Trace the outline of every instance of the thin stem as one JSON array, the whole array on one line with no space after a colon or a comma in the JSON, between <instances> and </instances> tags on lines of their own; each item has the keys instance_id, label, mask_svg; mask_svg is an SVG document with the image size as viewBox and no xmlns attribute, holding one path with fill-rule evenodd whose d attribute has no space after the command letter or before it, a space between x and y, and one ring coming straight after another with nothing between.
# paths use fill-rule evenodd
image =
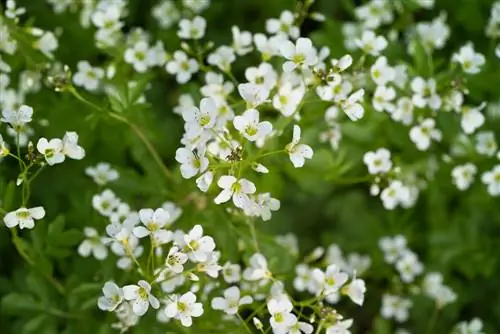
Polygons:
<instances>
[{"instance_id":1,"label":"thin stem","mask_svg":"<svg viewBox=\"0 0 500 334\"><path fill-rule=\"evenodd\" d=\"M80 95L71 85L68 89L69 92L79 100L84 103L102 112L106 112L110 117L122 123L127 124L143 143L155 161L162 171L166 178L172 181L177 182L167 167L166 167L158 153L153 146L149 140L138 126L126 118L122 116L112 112L108 112L104 109L100 107L89 101Z\"/></svg>"},{"instance_id":2,"label":"thin stem","mask_svg":"<svg viewBox=\"0 0 500 334\"><path fill-rule=\"evenodd\" d=\"M237 316L240 320L248 333L252 333L252 331L248 326L244 319L243 319L239 313L236 313Z\"/></svg>"},{"instance_id":3,"label":"thin stem","mask_svg":"<svg viewBox=\"0 0 500 334\"><path fill-rule=\"evenodd\" d=\"M324 322L325 321L321 320L315 332L315 334L321 333L319 332L322 330Z\"/></svg>"},{"instance_id":4,"label":"thin stem","mask_svg":"<svg viewBox=\"0 0 500 334\"><path fill-rule=\"evenodd\" d=\"M254 247L258 253L261 253L258 242L256 232L255 226L253 221L247 220L246 222L249 227L251 235L252 240Z\"/></svg>"},{"instance_id":5,"label":"thin stem","mask_svg":"<svg viewBox=\"0 0 500 334\"><path fill-rule=\"evenodd\" d=\"M248 322L262 310L268 305L265 303L263 303L248 316L245 322Z\"/></svg>"},{"instance_id":6,"label":"thin stem","mask_svg":"<svg viewBox=\"0 0 500 334\"><path fill-rule=\"evenodd\" d=\"M437 302L436 305L434 309L428 324L426 332L428 334L432 333L437 320L439 313L439 309Z\"/></svg>"}]
</instances>

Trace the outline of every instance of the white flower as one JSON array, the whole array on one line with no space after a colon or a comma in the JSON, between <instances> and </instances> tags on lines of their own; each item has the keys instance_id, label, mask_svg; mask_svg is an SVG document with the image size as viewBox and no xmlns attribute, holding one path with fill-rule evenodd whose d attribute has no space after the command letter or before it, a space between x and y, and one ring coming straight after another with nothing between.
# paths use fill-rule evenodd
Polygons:
<instances>
[{"instance_id":1,"label":"white flower","mask_svg":"<svg viewBox=\"0 0 500 334\"><path fill-rule=\"evenodd\" d=\"M103 296L99 297L98 302L98 306L100 310L112 312L115 311L122 302L124 297L124 294L122 289L112 281L107 281L102 288Z\"/></svg>"},{"instance_id":2,"label":"white flower","mask_svg":"<svg viewBox=\"0 0 500 334\"><path fill-rule=\"evenodd\" d=\"M341 287L346 283L348 279L348 275L345 273L340 271L340 269L336 264L332 264L327 267L325 272L315 268L312 272L312 276L319 286L325 296L338 292Z\"/></svg>"},{"instance_id":3,"label":"white flower","mask_svg":"<svg viewBox=\"0 0 500 334\"><path fill-rule=\"evenodd\" d=\"M391 23L394 17L393 14L393 10L388 1L384 0L374 0L365 4L365 5L356 7L355 14L358 20L362 21L363 26L367 28L374 29L378 28L382 23Z\"/></svg>"},{"instance_id":4,"label":"white flower","mask_svg":"<svg viewBox=\"0 0 500 334\"><path fill-rule=\"evenodd\" d=\"M203 17L197 16L192 19L194 20L182 19L179 23L179 30L176 34L182 39L200 39L204 36L206 28L206 21Z\"/></svg>"},{"instance_id":5,"label":"white flower","mask_svg":"<svg viewBox=\"0 0 500 334\"><path fill-rule=\"evenodd\" d=\"M384 148L381 148L374 152L371 151L364 154L363 158L363 162L367 165L369 173L374 175L376 174L389 172L392 167L391 155L390 151Z\"/></svg>"},{"instance_id":6,"label":"white flower","mask_svg":"<svg viewBox=\"0 0 500 334\"><path fill-rule=\"evenodd\" d=\"M56 50L58 46L58 41L55 35L51 32L46 32L36 41L35 41L33 46L38 49L45 55L49 58L53 59L53 55L52 52Z\"/></svg>"},{"instance_id":7,"label":"white flower","mask_svg":"<svg viewBox=\"0 0 500 334\"><path fill-rule=\"evenodd\" d=\"M82 147L78 145L78 134L75 132L66 132L63 138L62 143L63 146L62 151L65 155L72 159L79 160L83 159L85 156L85 151Z\"/></svg>"},{"instance_id":8,"label":"white flower","mask_svg":"<svg viewBox=\"0 0 500 334\"><path fill-rule=\"evenodd\" d=\"M389 319L394 318L398 322L405 322L409 317L409 310L412 305L412 301L408 299L403 298L394 295L384 294L382 298L382 303L381 314L384 319Z\"/></svg>"},{"instance_id":9,"label":"white flower","mask_svg":"<svg viewBox=\"0 0 500 334\"><path fill-rule=\"evenodd\" d=\"M280 206L280 202L278 199L272 198L270 193L262 193L257 196L256 202L258 206L258 215L265 221L266 221L270 220L272 215L272 211L276 211L279 210Z\"/></svg>"},{"instance_id":10,"label":"white flower","mask_svg":"<svg viewBox=\"0 0 500 334\"><path fill-rule=\"evenodd\" d=\"M177 246L173 246L169 251L167 257L165 261L165 266L171 270L173 272L178 274L183 272L184 268L183 266L186 262L188 260L188 256L182 252L181 252Z\"/></svg>"},{"instance_id":11,"label":"white flower","mask_svg":"<svg viewBox=\"0 0 500 334\"><path fill-rule=\"evenodd\" d=\"M318 62L317 51L314 47L311 40L308 38L304 38L300 37L302 38L298 38L295 44L288 40L283 40L279 48L281 54L284 58L289 59L283 65L283 71L290 72L297 68L307 67L315 65Z\"/></svg>"},{"instance_id":12,"label":"white flower","mask_svg":"<svg viewBox=\"0 0 500 334\"><path fill-rule=\"evenodd\" d=\"M73 77L73 83L77 86L83 87L89 91L94 91L98 88L100 81L104 76L104 70L98 67L92 67L88 61L80 61L77 65L78 71Z\"/></svg>"},{"instance_id":13,"label":"white flower","mask_svg":"<svg viewBox=\"0 0 500 334\"><path fill-rule=\"evenodd\" d=\"M396 76L396 73L394 69L388 65L387 58L384 56L380 56L372 66L370 70L371 77L374 82L379 86L384 86L388 83L394 80Z\"/></svg>"},{"instance_id":14,"label":"white flower","mask_svg":"<svg viewBox=\"0 0 500 334\"><path fill-rule=\"evenodd\" d=\"M241 56L246 54L252 51L253 47L252 46L252 35L250 32L246 31L240 31L240 29L236 26L232 26L231 30L233 39L233 42L232 46L234 50L237 54Z\"/></svg>"},{"instance_id":15,"label":"white flower","mask_svg":"<svg viewBox=\"0 0 500 334\"><path fill-rule=\"evenodd\" d=\"M443 284L443 278L441 274L436 272L431 272L427 274L423 280L422 285L423 292L428 296L434 299L439 307L443 307L447 304L454 302L456 300L457 296L449 287Z\"/></svg>"},{"instance_id":16,"label":"white flower","mask_svg":"<svg viewBox=\"0 0 500 334\"><path fill-rule=\"evenodd\" d=\"M294 88L290 83L285 83L279 87L278 91L273 99L273 107L280 111L284 116L288 117L293 115L296 113L297 109L305 94L305 85L300 85Z\"/></svg>"},{"instance_id":17,"label":"white flower","mask_svg":"<svg viewBox=\"0 0 500 334\"><path fill-rule=\"evenodd\" d=\"M460 123L464 133L468 134L472 134L475 130L479 128L484 124L485 120L485 116L481 112L487 104L483 102L482 104L476 107L462 106L461 111L462 118Z\"/></svg>"},{"instance_id":18,"label":"white flower","mask_svg":"<svg viewBox=\"0 0 500 334\"><path fill-rule=\"evenodd\" d=\"M189 8L192 12L199 13L203 11L208 8L210 4L210 0L182 0L182 4L185 8Z\"/></svg>"},{"instance_id":19,"label":"white flower","mask_svg":"<svg viewBox=\"0 0 500 334\"><path fill-rule=\"evenodd\" d=\"M23 7L16 8L16 4L14 0L7 0L6 4L5 15L7 17L11 19L15 19L22 15L26 12L26 9Z\"/></svg>"},{"instance_id":20,"label":"white flower","mask_svg":"<svg viewBox=\"0 0 500 334\"><path fill-rule=\"evenodd\" d=\"M395 108L394 104L390 101L395 100L396 94L395 88L382 86L377 86L376 90L375 90L372 102L374 109L379 112L386 111L390 113L394 112Z\"/></svg>"},{"instance_id":21,"label":"white flower","mask_svg":"<svg viewBox=\"0 0 500 334\"><path fill-rule=\"evenodd\" d=\"M427 106L433 110L436 110L440 108L442 103L440 96L436 92L436 81L432 78L427 81L420 77L417 77L412 80L411 84L411 88L414 93L412 99L413 103L416 107L423 108Z\"/></svg>"},{"instance_id":22,"label":"white flower","mask_svg":"<svg viewBox=\"0 0 500 334\"><path fill-rule=\"evenodd\" d=\"M193 126L198 127L202 129L209 129L215 126L218 113L218 109L214 99L210 98L204 98L200 101L200 105L199 110L196 106L191 107L187 107L183 110L182 115L184 120L188 126Z\"/></svg>"},{"instance_id":23,"label":"white flower","mask_svg":"<svg viewBox=\"0 0 500 334\"><path fill-rule=\"evenodd\" d=\"M295 168L300 168L304 166L306 159L312 159L313 155L313 149L309 145L303 144L299 144L301 136L301 130L298 125L294 125L293 130L293 134L292 141L284 148L289 155L290 160Z\"/></svg>"},{"instance_id":24,"label":"white flower","mask_svg":"<svg viewBox=\"0 0 500 334\"><path fill-rule=\"evenodd\" d=\"M18 109L14 110L12 109L4 108L2 112L2 118L0 118L0 121L8 123L17 131L22 128L28 123L32 122L33 109L29 106L25 105L21 105Z\"/></svg>"},{"instance_id":25,"label":"white flower","mask_svg":"<svg viewBox=\"0 0 500 334\"><path fill-rule=\"evenodd\" d=\"M84 234L86 238L78 247L78 253L84 257L88 257L91 253L96 259L100 260L104 260L108 255L108 251L105 245L106 241L106 238L99 236L98 232L94 228L88 227L84 227Z\"/></svg>"},{"instance_id":26,"label":"white flower","mask_svg":"<svg viewBox=\"0 0 500 334\"><path fill-rule=\"evenodd\" d=\"M384 254L384 258L387 263L392 264L396 262L399 258L407 249L407 243L406 238L402 235L397 235L392 238L390 237L384 237L379 240L379 246Z\"/></svg>"},{"instance_id":27,"label":"white flower","mask_svg":"<svg viewBox=\"0 0 500 334\"><path fill-rule=\"evenodd\" d=\"M471 163L466 163L468 164L461 165L454 167L451 173L453 179L453 183L456 185L459 190L465 190L469 188L471 184L474 180L475 174L477 173L477 169L475 165Z\"/></svg>"},{"instance_id":28,"label":"white flower","mask_svg":"<svg viewBox=\"0 0 500 334\"><path fill-rule=\"evenodd\" d=\"M494 133L490 131L484 131L486 132L481 132L476 135L476 151L480 154L486 155L489 156L494 156L498 148L498 146L496 142Z\"/></svg>"},{"instance_id":29,"label":"white flower","mask_svg":"<svg viewBox=\"0 0 500 334\"><path fill-rule=\"evenodd\" d=\"M159 308L160 304L157 298L151 294L151 288L150 284L143 280L140 280L137 285L128 285L123 287L123 295L125 300L132 301L132 307L133 311L136 315L140 316L144 315L147 311L150 305L155 309Z\"/></svg>"},{"instance_id":30,"label":"white flower","mask_svg":"<svg viewBox=\"0 0 500 334\"><path fill-rule=\"evenodd\" d=\"M365 282L361 279L357 278L354 277L352 281L348 284L342 288L342 293L346 295L356 304L362 306L362 305L364 301L364 296L366 292L366 286Z\"/></svg>"},{"instance_id":31,"label":"white flower","mask_svg":"<svg viewBox=\"0 0 500 334\"><path fill-rule=\"evenodd\" d=\"M234 205L239 208L244 209L249 206L250 200L248 195L256 192L256 188L254 184L250 181L245 179L237 179L233 176L227 175L223 175L218 180L217 184L222 190L219 194L214 200L215 203L218 204L224 203L228 201L232 198Z\"/></svg>"},{"instance_id":32,"label":"white flower","mask_svg":"<svg viewBox=\"0 0 500 334\"><path fill-rule=\"evenodd\" d=\"M225 282L230 284L233 283L238 283L241 279L241 269L239 264L233 264L229 262L226 262L222 268L222 274Z\"/></svg>"},{"instance_id":33,"label":"white flower","mask_svg":"<svg viewBox=\"0 0 500 334\"><path fill-rule=\"evenodd\" d=\"M166 70L171 74L176 75L176 79L179 84L183 84L187 82L191 79L192 75L198 71L199 66L196 60L192 58L188 58L186 54L182 51L177 51L173 53L173 58L166 65Z\"/></svg>"},{"instance_id":34,"label":"white flower","mask_svg":"<svg viewBox=\"0 0 500 334\"><path fill-rule=\"evenodd\" d=\"M310 334L313 332L314 328L311 324L305 322L299 321L296 319L294 323L290 325L289 326L286 330L288 331L288 334L302 334L302 333L306 334Z\"/></svg>"},{"instance_id":35,"label":"white flower","mask_svg":"<svg viewBox=\"0 0 500 334\"><path fill-rule=\"evenodd\" d=\"M279 19L268 19L266 22L266 31L271 34L280 34L287 35L294 39L298 38L300 34L299 28L293 24L295 20L294 15L291 11L285 10L281 14Z\"/></svg>"},{"instance_id":36,"label":"white flower","mask_svg":"<svg viewBox=\"0 0 500 334\"><path fill-rule=\"evenodd\" d=\"M446 18L446 14L444 14L439 16L430 23L426 22L418 23L416 27L417 33L422 41L426 47L439 49L443 48L446 42L450 35L450 28L445 24Z\"/></svg>"},{"instance_id":37,"label":"white flower","mask_svg":"<svg viewBox=\"0 0 500 334\"><path fill-rule=\"evenodd\" d=\"M315 285L316 285L313 279L314 277L314 273L308 265L304 264L298 264L295 269L296 275L293 282L293 286L297 291L301 292L306 290L311 293L314 293L316 289Z\"/></svg>"},{"instance_id":38,"label":"white flower","mask_svg":"<svg viewBox=\"0 0 500 334\"><path fill-rule=\"evenodd\" d=\"M388 210L393 210L396 206L401 205L409 200L410 196L410 192L408 188L404 186L402 182L398 180L390 181L390 185L381 192L380 197L383 203L384 208Z\"/></svg>"},{"instance_id":39,"label":"white flower","mask_svg":"<svg viewBox=\"0 0 500 334\"><path fill-rule=\"evenodd\" d=\"M213 181L214 173L211 171L207 171L199 177L195 181L198 188L203 192L207 192L209 188Z\"/></svg>"},{"instance_id":40,"label":"white flower","mask_svg":"<svg viewBox=\"0 0 500 334\"><path fill-rule=\"evenodd\" d=\"M277 80L277 74L272 65L266 62L262 62L258 67L248 67L245 71L245 77L249 82L262 87L266 89L266 90L270 90L276 86Z\"/></svg>"},{"instance_id":41,"label":"white flower","mask_svg":"<svg viewBox=\"0 0 500 334\"><path fill-rule=\"evenodd\" d=\"M211 305L214 310L220 310L224 312L229 315L235 315L238 311L239 307L243 305L252 304L253 300L250 296L246 296L240 297L240 290L236 285L227 289L223 293L224 297L216 297L212 300Z\"/></svg>"},{"instance_id":42,"label":"white flower","mask_svg":"<svg viewBox=\"0 0 500 334\"><path fill-rule=\"evenodd\" d=\"M180 13L176 6L174 2L170 0L163 0L163 1L154 6L152 10L152 16L157 20L160 27L166 29L172 26L180 17Z\"/></svg>"},{"instance_id":43,"label":"white flower","mask_svg":"<svg viewBox=\"0 0 500 334\"><path fill-rule=\"evenodd\" d=\"M362 105L358 102L362 100L364 95L364 89L360 89L353 93L346 99L341 101L340 105L345 113L352 121L356 121L360 119L364 116L364 109Z\"/></svg>"},{"instance_id":44,"label":"white flower","mask_svg":"<svg viewBox=\"0 0 500 334\"><path fill-rule=\"evenodd\" d=\"M165 310L165 314L170 318L174 318L180 320L182 325L189 328L192 324L192 317L200 317L203 313L203 305L200 303L196 303L196 296L192 292L188 292L184 294L179 298L175 294L171 299Z\"/></svg>"},{"instance_id":45,"label":"white flower","mask_svg":"<svg viewBox=\"0 0 500 334\"><path fill-rule=\"evenodd\" d=\"M65 158L65 155L63 151L63 144L62 140L55 138L49 141L45 138L40 138L37 144L37 148L38 152L42 154L49 165L53 165L64 162Z\"/></svg>"},{"instance_id":46,"label":"white flower","mask_svg":"<svg viewBox=\"0 0 500 334\"><path fill-rule=\"evenodd\" d=\"M440 141L442 137L441 131L435 128L435 120L431 118L427 118L422 121L419 125L412 127L409 133L410 138L412 142L414 142L418 150L425 151L430 147L432 140Z\"/></svg>"},{"instance_id":47,"label":"white flower","mask_svg":"<svg viewBox=\"0 0 500 334\"><path fill-rule=\"evenodd\" d=\"M205 261L215 249L215 243L212 237L203 235L203 229L201 225L195 225L189 232L188 234L184 235L184 241L190 251L188 255L192 261L201 262Z\"/></svg>"},{"instance_id":48,"label":"white flower","mask_svg":"<svg viewBox=\"0 0 500 334\"><path fill-rule=\"evenodd\" d=\"M496 165L493 169L482 174L481 179L482 182L487 186L487 190L490 195L492 196L496 196L500 195L500 165Z\"/></svg>"},{"instance_id":49,"label":"white flower","mask_svg":"<svg viewBox=\"0 0 500 334\"><path fill-rule=\"evenodd\" d=\"M255 253L250 257L249 262L249 267L245 268L243 272L243 279L250 281L255 281L263 279L269 277L271 273L268 269L267 259L260 253Z\"/></svg>"},{"instance_id":50,"label":"white flower","mask_svg":"<svg viewBox=\"0 0 500 334\"><path fill-rule=\"evenodd\" d=\"M267 61L273 57L280 54L279 50L279 46L284 39L287 39L282 34L276 35L268 38L265 34L258 33L253 36L255 47L261 54L262 60Z\"/></svg>"},{"instance_id":51,"label":"white flower","mask_svg":"<svg viewBox=\"0 0 500 334\"><path fill-rule=\"evenodd\" d=\"M119 199L116 196L111 190L107 189L102 192L102 193L98 195L94 195L92 199L92 205L94 209L98 211L101 215L106 216L110 216L120 203Z\"/></svg>"},{"instance_id":52,"label":"white flower","mask_svg":"<svg viewBox=\"0 0 500 334\"><path fill-rule=\"evenodd\" d=\"M276 299L272 298L267 303L267 307L269 312L271 316L270 320L270 324L274 331L282 331L296 322L296 317L291 313L293 306L291 302L286 298Z\"/></svg>"},{"instance_id":53,"label":"white flower","mask_svg":"<svg viewBox=\"0 0 500 334\"><path fill-rule=\"evenodd\" d=\"M126 49L124 57L125 61L126 62L132 65L137 72L142 73L146 72L149 66L149 62L147 57L149 49L148 45L146 41L140 41L136 43L130 48Z\"/></svg>"},{"instance_id":54,"label":"white flower","mask_svg":"<svg viewBox=\"0 0 500 334\"><path fill-rule=\"evenodd\" d=\"M458 53L453 54L452 61L460 64L464 72L470 74L476 74L480 72L481 68L485 63L485 57L481 54L474 51L473 44L469 42L465 46L461 47Z\"/></svg>"},{"instance_id":55,"label":"white flower","mask_svg":"<svg viewBox=\"0 0 500 334\"><path fill-rule=\"evenodd\" d=\"M207 58L207 62L211 65L216 66L223 71L228 72L231 68L231 64L235 61L236 57L233 49L227 46L222 45L218 47L215 51L209 54Z\"/></svg>"},{"instance_id":56,"label":"white flower","mask_svg":"<svg viewBox=\"0 0 500 334\"><path fill-rule=\"evenodd\" d=\"M474 318L469 322L464 321L457 324L453 333L458 334L486 334L483 330L483 325L482 321L478 318Z\"/></svg>"},{"instance_id":57,"label":"white flower","mask_svg":"<svg viewBox=\"0 0 500 334\"><path fill-rule=\"evenodd\" d=\"M265 137L271 133L272 129L272 124L268 121L259 122L259 111L255 109L248 109L240 116L236 116L233 121L234 126L247 140L251 141L255 141L261 138Z\"/></svg>"},{"instance_id":58,"label":"white flower","mask_svg":"<svg viewBox=\"0 0 500 334\"><path fill-rule=\"evenodd\" d=\"M180 170L183 177L187 179L194 177L197 173L203 173L208 167L209 162L207 158L203 155L199 155L192 151L185 148L180 148L176 150L175 160L181 164Z\"/></svg>"},{"instance_id":59,"label":"white flower","mask_svg":"<svg viewBox=\"0 0 500 334\"><path fill-rule=\"evenodd\" d=\"M401 280L406 283L410 283L414 281L415 277L419 275L423 272L423 265L419 260L415 253L414 253L409 250L405 250L401 255L395 265L396 269L397 269L401 276Z\"/></svg>"},{"instance_id":60,"label":"white flower","mask_svg":"<svg viewBox=\"0 0 500 334\"><path fill-rule=\"evenodd\" d=\"M250 82L251 83L238 84L238 91L240 95L247 103L247 108L254 108L267 101L270 91L268 87L254 83Z\"/></svg>"},{"instance_id":61,"label":"white flower","mask_svg":"<svg viewBox=\"0 0 500 334\"><path fill-rule=\"evenodd\" d=\"M362 37L355 40L356 45L364 51L364 52L374 56L377 56L387 47L388 43L386 39L382 36L377 36L373 31L369 30L365 30L361 36Z\"/></svg>"},{"instance_id":62,"label":"white flower","mask_svg":"<svg viewBox=\"0 0 500 334\"><path fill-rule=\"evenodd\" d=\"M500 57L500 44L496 47L495 52L496 55L499 59Z\"/></svg>"},{"instance_id":63,"label":"white flower","mask_svg":"<svg viewBox=\"0 0 500 334\"><path fill-rule=\"evenodd\" d=\"M34 207L29 209L22 207L14 211L9 212L4 216L3 220L5 224L8 228L13 228L17 226L21 229L25 228L30 229L34 228L35 220L41 220L45 215L45 211L43 207L39 206L40 207Z\"/></svg>"},{"instance_id":64,"label":"white flower","mask_svg":"<svg viewBox=\"0 0 500 334\"><path fill-rule=\"evenodd\" d=\"M95 183L101 186L111 182L115 181L119 178L119 174L116 170L112 168L110 164L105 162L101 162L94 167L88 167L85 169L85 173L92 178Z\"/></svg>"},{"instance_id":65,"label":"white flower","mask_svg":"<svg viewBox=\"0 0 500 334\"><path fill-rule=\"evenodd\" d=\"M139 238L142 238L150 235L153 240L155 244L163 244L168 242L171 240L172 236L171 232L163 229L168 223L170 219L170 214L162 208L159 208L155 210L147 208L148 209L141 209L139 212L139 216L141 223L145 226L140 226L134 227L133 232L134 235Z\"/></svg>"},{"instance_id":66,"label":"white flower","mask_svg":"<svg viewBox=\"0 0 500 334\"><path fill-rule=\"evenodd\" d=\"M391 118L396 121L398 121L405 125L410 125L413 121L413 114L414 106L411 98L405 97L401 97L397 102L394 110L391 114Z\"/></svg>"},{"instance_id":67,"label":"white flower","mask_svg":"<svg viewBox=\"0 0 500 334\"><path fill-rule=\"evenodd\" d=\"M353 323L353 319L345 319L347 320L338 321L335 325L331 326L326 329L326 334L352 334L349 330Z\"/></svg>"}]
</instances>

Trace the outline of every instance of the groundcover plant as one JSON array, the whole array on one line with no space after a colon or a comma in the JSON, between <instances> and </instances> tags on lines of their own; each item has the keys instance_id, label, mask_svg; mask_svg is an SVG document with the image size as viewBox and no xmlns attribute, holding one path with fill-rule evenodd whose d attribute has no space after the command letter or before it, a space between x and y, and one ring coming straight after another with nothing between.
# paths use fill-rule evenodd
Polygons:
<instances>
[{"instance_id":1,"label":"groundcover plant","mask_svg":"<svg viewBox=\"0 0 500 334\"><path fill-rule=\"evenodd\" d=\"M0 327L2 333L276 333L280 334L415 333L500 333L500 316L500 152L495 138L500 128L500 2L488 0L302 0L244 1L202 0L7 0L0 5L0 219Z\"/></svg>"}]
</instances>

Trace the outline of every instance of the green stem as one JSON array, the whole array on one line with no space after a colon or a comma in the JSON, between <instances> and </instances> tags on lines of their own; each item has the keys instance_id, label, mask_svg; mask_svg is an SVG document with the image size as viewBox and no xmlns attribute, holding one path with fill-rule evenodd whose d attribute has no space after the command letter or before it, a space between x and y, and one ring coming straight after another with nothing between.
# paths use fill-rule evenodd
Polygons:
<instances>
[{"instance_id":1,"label":"green stem","mask_svg":"<svg viewBox=\"0 0 500 334\"><path fill-rule=\"evenodd\" d=\"M89 101L80 95L71 85L68 89L69 92L79 100L84 103L102 112L106 112L108 116L116 120L129 126L134 133L136 134L146 147L149 152L159 167L162 171L166 178L174 182L177 182L176 178L174 178L170 170L166 167L158 153L152 144L142 131L137 125L126 118L122 116L112 112L108 112L104 109L100 107Z\"/></svg>"},{"instance_id":2,"label":"green stem","mask_svg":"<svg viewBox=\"0 0 500 334\"><path fill-rule=\"evenodd\" d=\"M21 239L19 237L15 228L11 229L12 236L12 240L15 247L18 252L25 261L34 268L38 270L38 268L35 263L24 250L20 242ZM65 290L63 286L56 280L51 276L50 276L40 270L39 271L42 275L44 277L52 284L61 295L65 295Z\"/></svg>"},{"instance_id":3,"label":"green stem","mask_svg":"<svg viewBox=\"0 0 500 334\"><path fill-rule=\"evenodd\" d=\"M251 334L252 332L252 331L248 326L244 319L243 319L239 313L236 313L237 316L240 320L245 328L247 332Z\"/></svg>"},{"instance_id":4,"label":"green stem","mask_svg":"<svg viewBox=\"0 0 500 334\"><path fill-rule=\"evenodd\" d=\"M439 313L439 308L437 302L436 305L434 309L428 324L426 332L427 334L431 334L436 323Z\"/></svg>"}]
</instances>

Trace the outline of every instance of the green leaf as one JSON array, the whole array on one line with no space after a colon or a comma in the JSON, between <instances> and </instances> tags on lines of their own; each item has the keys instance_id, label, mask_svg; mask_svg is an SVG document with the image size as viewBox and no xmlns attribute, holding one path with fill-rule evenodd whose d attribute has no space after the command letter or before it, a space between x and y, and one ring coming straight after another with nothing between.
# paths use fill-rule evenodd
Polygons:
<instances>
[{"instance_id":1,"label":"green leaf","mask_svg":"<svg viewBox=\"0 0 500 334\"><path fill-rule=\"evenodd\" d=\"M43 314L42 314L32 318L25 323L22 328L22 333L29 333L40 332L40 331L44 326L45 328L44 324L48 321L50 321L50 319L47 315Z\"/></svg>"},{"instance_id":2,"label":"green leaf","mask_svg":"<svg viewBox=\"0 0 500 334\"><path fill-rule=\"evenodd\" d=\"M26 294L15 293L15 292L7 295L2 298L1 302L2 310L9 313L14 314L20 314L25 311L31 311L40 310L43 306L30 295Z\"/></svg>"}]
</instances>

